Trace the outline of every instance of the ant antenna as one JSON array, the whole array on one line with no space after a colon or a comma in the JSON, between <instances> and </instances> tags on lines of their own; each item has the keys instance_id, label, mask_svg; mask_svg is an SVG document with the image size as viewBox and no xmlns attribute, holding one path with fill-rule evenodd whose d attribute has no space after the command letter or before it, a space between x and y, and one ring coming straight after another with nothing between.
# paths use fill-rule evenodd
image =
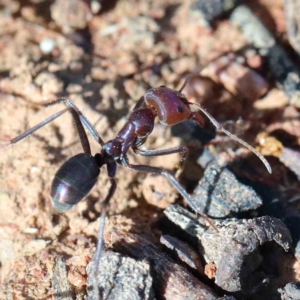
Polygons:
<instances>
[{"instance_id":1,"label":"ant antenna","mask_svg":"<svg viewBox=\"0 0 300 300\"><path fill-rule=\"evenodd\" d=\"M192 76L193 74L194 76L194 73L190 73L192 74L187 75L182 86L179 90L180 94L186 86L188 82Z\"/></svg>"},{"instance_id":2,"label":"ant antenna","mask_svg":"<svg viewBox=\"0 0 300 300\"><path fill-rule=\"evenodd\" d=\"M179 92L182 92L183 90L186 86L189 80L194 76L199 76L204 77L201 74L201 72L209 65L205 64L207 65L198 68L191 73L186 76L183 84L179 90Z\"/></svg>"},{"instance_id":3,"label":"ant antenna","mask_svg":"<svg viewBox=\"0 0 300 300\"><path fill-rule=\"evenodd\" d=\"M198 104L190 102L188 102L189 105L193 105L200 109L209 119L216 128L224 133L234 140L241 144L248 149L254 153L263 163L270 174L272 173L272 170L270 165L266 159L255 149L247 143L236 136L230 132L225 129L217 120L213 118L213 116L208 113L205 109ZM183 87L186 85L187 80L186 80ZM186 78L189 79L189 77Z\"/></svg>"}]
</instances>

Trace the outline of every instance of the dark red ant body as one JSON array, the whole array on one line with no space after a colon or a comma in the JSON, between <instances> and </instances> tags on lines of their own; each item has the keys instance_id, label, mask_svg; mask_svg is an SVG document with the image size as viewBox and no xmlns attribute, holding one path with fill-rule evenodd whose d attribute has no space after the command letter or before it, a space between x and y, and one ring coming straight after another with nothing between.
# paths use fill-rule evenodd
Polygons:
<instances>
[{"instance_id":1,"label":"dark red ant body","mask_svg":"<svg viewBox=\"0 0 300 300\"><path fill-rule=\"evenodd\" d=\"M154 127L155 118L158 117L160 123L171 126L189 119L197 122L201 127L205 122L199 113L191 111L190 105L195 105L205 114L216 127L255 153L263 162L271 174L271 168L265 158L253 148L226 130L198 104L190 103L182 93L185 84L178 92L163 86L148 90L138 102L129 116L127 121L115 138L105 143L103 141L93 126L88 120L70 100L63 99L44 104L45 107L63 102L67 108L51 116L42 122L10 141L0 148L0 152L23 139L68 111L71 112L76 125L84 152L68 159L57 172L51 185L51 200L54 208L60 212L64 212L80 202L90 191L96 183L102 166L106 165L111 185L107 195L102 203L102 207L94 273L96 274L98 269L103 240L104 224L107 207L116 189L115 177L117 168L117 163L136 171L164 175L196 212L202 215L198 210L194 200L171 174L161 168L144 165L133 165L128 161L127 154L130 147L136 153L145 156L157 156L178 153L182 153L181 166L188 153L187 147L181 146L167 149L153 150L142 150L138 148L144 143ZM102 147L101 152L92 157L88 139L84 127ZM210 224L214 226L211 220ZM208 221L210 220L204 215Z\"/></svg>"}]
</instances>

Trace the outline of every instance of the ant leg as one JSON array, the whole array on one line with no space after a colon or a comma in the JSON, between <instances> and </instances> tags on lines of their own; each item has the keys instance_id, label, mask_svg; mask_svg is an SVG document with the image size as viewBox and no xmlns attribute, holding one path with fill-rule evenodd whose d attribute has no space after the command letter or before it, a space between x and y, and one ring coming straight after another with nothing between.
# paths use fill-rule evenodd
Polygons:
<instances>
[{"instance_id":1,"label":"ant leg","mask_svg":"<svg viewBox=\"0 0 300 300\"><path fill-rule=\"evenodd\" d=\"M101 212L99 229L98 233L98 237L97 248L95 254L96 259L95 261L94 270L94 274L95 278L97 276L101 253L103 246L104 231L105 223L106 212L107 212L109 202L113 195L114 195L117 185L115 180L114 177L111 177L110 180L111 185L107 195L106 197L101 204Z\"/></svg>"},{"instance_id":2,"label":"ant leg","mask_svg":"<svg viewBox=\"0 0 300 300\"><path fill-rule=\"evenodd\" d=\"M68 111L72 114L80 139L84 152L87 153L91 154L90 146L86 133L80 120L79 116L75 110L71 107L69 107L51 116L35 126L14 138L12 139L1 147L0 148L0 152L1 152L7 148L19 142L39 129L57 118Z\"/></svg>"},{"instance_id":3,"label":"ant leg","mask_svg":"<svg viewBox=\"0 0 300 300\"><path fill-rule=\"evenodd\" d=\"M129 163L127 157L126 157L121 161L122 165L127 167L133 170L138 172L151 173L157 174L164 175L168 180L182 196L187 201L189 205L195 212L200 214L216 231L216 232L220 232L219 231L214 224L212 220L210 220L208 216L204 213L200 211L199 212L198 206L196 202L186 191L176 179L168 172L162 168L154 167L146 165L134 165Z\"/></svg>"},{"instance_id":4,"label":"ant leg","mask_svg":"<svg viewBox=\"0 0 300 300\"><path fill-rule=\"evenodd\" d=\"M172 154L176 153L180 153L182 154L175 177L178 178L183 169L185 161L188 155L189 151L189 149L185 146L180 146L176 147L163 149L153 150L143 150L136 148L132 148L135 153L140 155L143 156L160 156Z\"/></svg>"},{"instance_id":5,"label":"ant leg","mask_svg":"<svg viewBox=\"0 0 300 300\"><path fill-rule=\"evenodd\" d=\"M98 235L98 240L95 255L95 257L93 275L93 288L96 293L97 290L97 278L99 267L101 255L102 250L104 242L104 236L105 220L108 207L109 203L115 192L117 187L117 184L114 177L115 177L116 169L116 163L114 162L109 164L108 163L107 167L110 183L111 184L108 192L106 198L102 201L101 206L101 212L99 228ZM99 299L98 294L97 292L97 299Z\"/></svg>"},{"instance_id":6,"label":"ant leg","mask_svg":"<svg viewBox=\"0 0 300 300\"><path fill-rule=\"evenodd\" d=\"M40 104L44 107L47 107L55 105L60 103L64 103L67 106L71 108L76 112L79 117L81 122L91 135L96 141L98 143L103 146L104 144L104 142L98 133L95 128L90 122L82 113L78 108L71 100L67 99L60 99L49 102L44 103Z\"/></svg>"}]
</instances>

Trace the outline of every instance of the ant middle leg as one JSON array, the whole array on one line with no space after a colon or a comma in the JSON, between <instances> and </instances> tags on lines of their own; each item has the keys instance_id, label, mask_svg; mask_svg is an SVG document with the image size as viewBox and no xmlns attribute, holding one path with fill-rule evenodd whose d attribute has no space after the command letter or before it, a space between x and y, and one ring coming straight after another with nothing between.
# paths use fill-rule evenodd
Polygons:
<instances>
[{"instance_id":1,"label":"ant middle leg","mask_svg":"<svg viewBox=\"0 0 300 300\"><path fill-rule=\"evenodd\" d=\"M173 154L177 153L181 153L181 157L175 177L178 178L182 171L183 170L185 161L189 153L189 151L188 147L184 146L177 146L179 147L175 147L163 149L152 150L146 149L148 150L142 150L136 147L137 148L132 148L135 153L138 154L142 156L161 156Z\"/></svg>"}]
</instances>

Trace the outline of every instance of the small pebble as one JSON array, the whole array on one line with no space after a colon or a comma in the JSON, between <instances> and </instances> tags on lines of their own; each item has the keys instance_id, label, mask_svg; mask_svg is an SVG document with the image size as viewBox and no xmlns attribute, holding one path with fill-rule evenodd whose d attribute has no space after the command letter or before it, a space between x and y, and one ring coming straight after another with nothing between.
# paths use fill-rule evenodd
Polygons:
<instances>
[{"instance_id":1,"label":"small pebble","mask_svg":"<svg viewBox=\"0 0 300 300\"><path fill-rule=\"evenodd\" d=\"M45 54L50 54L53 50L56 44L54 40L50 38L46 38L41 41L39 46L42 53Z\"/></svg>"},{"instance_id":2,"label":"small pebble","mask_svg":"<svg viewBox=\"0 0 300 300\"><path fill-rule=\"evenodd\" d=\"M296 300L300 299L300 282L295 282L297 283L289 283L282 289L280 289L278 290L281 295L281 299L284 300Z\"/></svg>"}]
</instances>

